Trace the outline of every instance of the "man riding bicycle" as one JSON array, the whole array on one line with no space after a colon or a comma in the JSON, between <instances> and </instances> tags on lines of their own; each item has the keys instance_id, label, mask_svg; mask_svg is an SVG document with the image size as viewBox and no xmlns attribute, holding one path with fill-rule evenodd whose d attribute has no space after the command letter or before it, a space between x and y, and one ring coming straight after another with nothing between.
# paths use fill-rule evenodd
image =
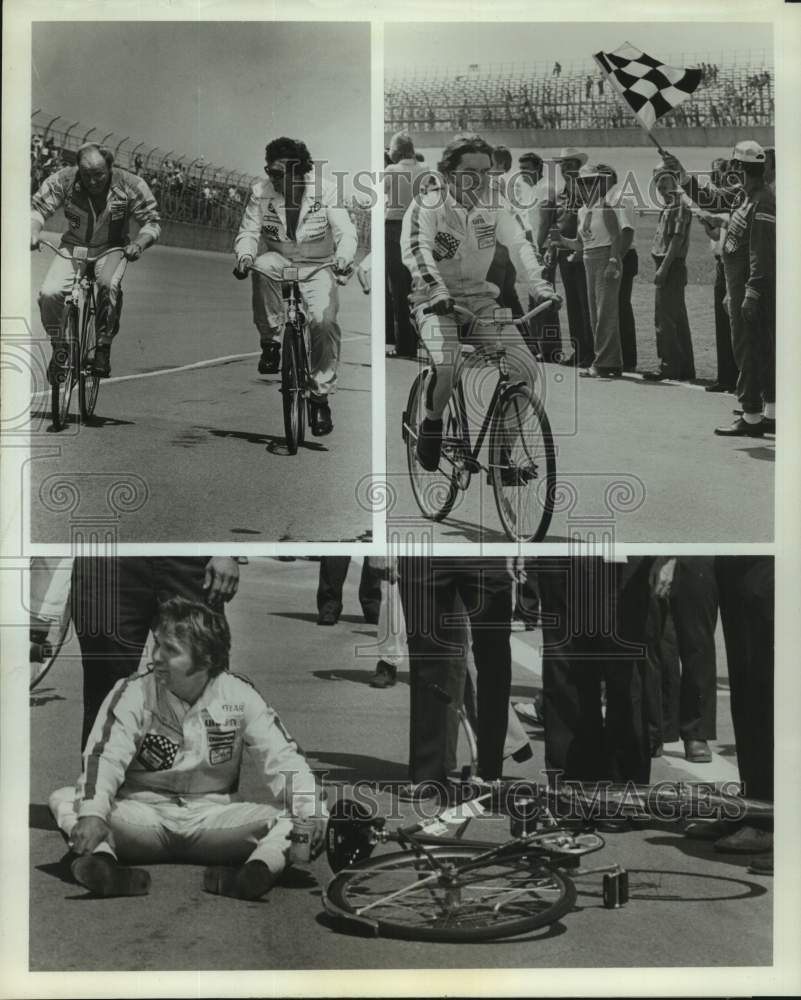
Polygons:
<instances>
[{"instance_id":1,"label":"man riding bicycle","mask_svg":"<svg viewBox=\"0 0 801 1000\"><path fill-rule=\"evenodd\" d=\"M337 186L316 176L312 159L306 144L283 136L266 145L266 179L253 184L234 246L236 257L235 276L242 279L253 266L271 277L252 271L254 322L259 332L262 353L257 367L260 374L278 373L280 366L280 338L283 332L284 315L281 279L284 266L300 264L300 279L325 262L335 262L334 275L349 275L358 244L356 230L345 208L337 204ZM328 434L333 428L328 396L335 390L342 332L337 321L338 303L337 282L329 270L321 270L302 285L311 336L312 432L316 437Z\"/></svg>"},{"instance_id":2,"label":"man riding bicycle","mask_svg":"<svg viewBox=\"0 0 801 1000\"><path fill-rule=\"evenodd\" d=\"M160 234L159 213L155 198L142 178L113 165L114 159L110 150L93 143L86 143L77 150L75 166L66 167L47 178L32 198L31 225L31 250L38 249L44 223L62 205L69 228L61 238L61 248L71 253L74 247L87 247L90 257L117 246L119 251L106 255L95 264L97 299L96 327L97 343L93 363L93 374L101 378L110 376L110 345L118 330L121 301L121 284L127 261L138 259L146 248L155 243ZM53 260L39 292L40 319L52 343L53 353L49 368L50 379L54 384L66 361L66 352L60 336L64 301L72 286L74 274L72 260L57 256ZM134 241L129 238L129 226L132 216L140 226Z\"/></svg>"},{"instance_id":3,"label":"man riding bicycle","mask_svg":"<svg viewBox=\"0 0 801 1000\"><path fill-rule=\"evenodd\" d=\"M543 266L523 223L503 196L489 184L492 167L492 147L477 135L459 135L446 147L438 166L446 187L427 192L414 200L404 216L401 241L403 259L413 278L411 301L419 333L433 364L425 392L425 412L417 442L417 458L424 469L435 472L439 465L442 442L442 415L448 403L460 351L457 320L451 315L455 306L467 307L473 313L487 312L496 306L500 289L486 279L498 241L508 248L518 273L527 277L531 296L537 304L551 299L557 309L562 300L543 277ZM500 333L507 355L511 377L534 387L537 377L535 362L516 326L509 324ZM495 328L475 326L470 338L479 346L493 345L499 336Z\"/></svg>"}]
</instances>

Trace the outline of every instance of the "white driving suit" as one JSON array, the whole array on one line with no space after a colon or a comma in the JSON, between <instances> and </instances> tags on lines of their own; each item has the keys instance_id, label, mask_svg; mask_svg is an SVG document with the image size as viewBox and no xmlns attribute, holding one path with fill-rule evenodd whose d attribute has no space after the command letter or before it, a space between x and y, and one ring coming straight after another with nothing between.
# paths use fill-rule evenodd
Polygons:
<instances>
[{"instance_id":1,"label":"white driving suit","mask_svg":"<svg viewBox=\"0 0 801 1000\"><path fill-rule=\"evenodd\" d=\"M542 264L520 218L505 199L496 192L491 195L490 204L468 208L459 204L448 189L438 189L420 196L412 203L404 216L401 239L402 259L412 275L412 293L410 297L419 334L431 358L436 377L429 383L426 417L438 418L447 404L459 355L458 317L425 314L424 310L435 297L448 295L459 305L490 319L501 290L486 279L499 241L507 247L518 274L527 278L531 295L536 298L553 290L542 276ZM474 326L470 333L470 342L480 346L493 346L500 338L505 348L512 379L525 381L533 387L539 378L534 360L518 328L511 324L502 328Z\"/></svg>"},{"instance_id":2,"label":"white driving suit","mask_svg":"<svg viewBox=\"0 0 801 1000\"><path fill-rule=\"evenodd\" d=\"M198 700L191 707L163 686L152 671L118 681L103 703L87 742L82 773L76 786L58 789L50 798L50 810L67 838L80 817L97 816L110 825L110 839L97 850L113 853L124 863L150 863L169 860L205 864L239 865L250 859L264 861L275 875L284 869L293 819L325 814L320 793L308 764L274 712L247 680L225 671L211 679ZM258 760L268 794L266 804L242 801L237 794L244 747Z\"/></svg>"},{"instance_id":3,"label":"white driving suit","mask_svg":"<svg viewBox=\"0 0 801 1000\"><path fill-rule=\"evenodd\" d=\"M284 318L281 279L283 268L288 264L298 264L300 280L308 275L314 267L339 257L350 263L357 251L357 232L346 209L338 203L337 186L310 173L306 177L294 239L288 238L285 196L274 188L269 178L258 181L252 186L234 246L237 261L246 254L252 256L258 268L270 274L271 278L252 272L254 322L259 332L262 348L283 334ZM337 286L332 270L326 269L300 285L307 312L311 336L310 366L314 391L320 395L331 393L335 387L341 340L341 330L337 322L338 304Z\"/></svg>"}]
</instances>

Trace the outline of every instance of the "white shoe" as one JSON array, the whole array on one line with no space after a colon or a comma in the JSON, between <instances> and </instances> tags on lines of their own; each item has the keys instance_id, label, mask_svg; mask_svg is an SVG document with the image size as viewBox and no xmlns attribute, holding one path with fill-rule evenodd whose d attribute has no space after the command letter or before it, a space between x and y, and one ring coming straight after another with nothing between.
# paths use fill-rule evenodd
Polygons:
<instances>
[{"instance_id":1,"label":"white shoe","mask_svg":"<svg viewBox=\"0 0 801 1000\"><path fill-rule=\"evenodd\" d=\"M520 718L531 724L541 727L545 724L541 717L537 704L534 702L517 702L512 706Z\"/></svg>"}]
</instances>

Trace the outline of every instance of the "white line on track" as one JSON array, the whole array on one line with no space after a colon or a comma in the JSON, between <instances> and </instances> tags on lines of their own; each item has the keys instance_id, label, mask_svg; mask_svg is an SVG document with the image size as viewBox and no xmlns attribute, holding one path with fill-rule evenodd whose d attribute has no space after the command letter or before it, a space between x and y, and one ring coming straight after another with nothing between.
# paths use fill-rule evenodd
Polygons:
<instances>
[{"instance_id":1,"label":"white line on track","mask_svg":"<svg viewBox=\"0 0 801 1000\"><path fill-rule=\"evenodd\" d=\"M162 376L215 366L259 356L260 352L256 351L213 358L180 366L170 367L158 370L108 378L104 380L104 384L109 384ZM341 337L343 342L363 339L367 334L361 334ZM32 393L32 396L49 395L50 388Z\"/></svg>"}]
</instances>

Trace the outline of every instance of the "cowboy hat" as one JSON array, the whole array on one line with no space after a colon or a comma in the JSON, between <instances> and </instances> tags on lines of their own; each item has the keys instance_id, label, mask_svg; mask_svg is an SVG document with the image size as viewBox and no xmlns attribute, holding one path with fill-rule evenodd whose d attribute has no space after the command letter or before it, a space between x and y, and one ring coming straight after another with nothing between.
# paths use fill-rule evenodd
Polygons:
<instances>
[{"instance_id":1,"label":"cowboy hat","mask_svg":"<svg viewBox=\"0 0 801 1000\"><path fill-rule=\"evenodd\" d=\"M579 161L580 166L586 164L589 157L587 153L580 151L574 147L563 147L560 151L559 155L552 158L552 162L559 162L570 159L574 159Z\"/></svg>"}]
</instances>

